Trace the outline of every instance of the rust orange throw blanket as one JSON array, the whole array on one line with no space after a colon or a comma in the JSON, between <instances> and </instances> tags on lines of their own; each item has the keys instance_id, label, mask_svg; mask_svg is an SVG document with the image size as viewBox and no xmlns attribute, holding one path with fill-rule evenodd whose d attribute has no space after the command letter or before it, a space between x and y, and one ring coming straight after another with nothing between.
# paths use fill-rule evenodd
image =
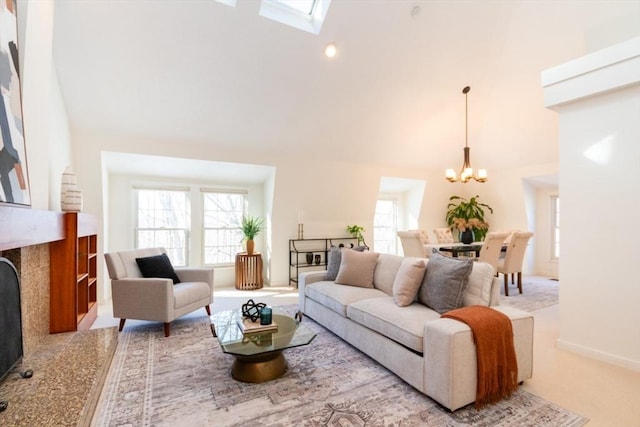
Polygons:
<instances>
[{"instance_id":1,"label":"rust orange throw blanket","mask_svg":"<svg viewBox=\"0 0 640 427\"><path fill-rule=\"evenodd\" d=\"M517 380L518 369L513 340L512 324L509 318L502 313L484 306L469 306L447 312L442 317L454 319L466 323L471 329L476 347L477 357L477 385L475 407L479 408L487 404L496 402L511 395L518 387Z\"/></svg>"}]
</instances>

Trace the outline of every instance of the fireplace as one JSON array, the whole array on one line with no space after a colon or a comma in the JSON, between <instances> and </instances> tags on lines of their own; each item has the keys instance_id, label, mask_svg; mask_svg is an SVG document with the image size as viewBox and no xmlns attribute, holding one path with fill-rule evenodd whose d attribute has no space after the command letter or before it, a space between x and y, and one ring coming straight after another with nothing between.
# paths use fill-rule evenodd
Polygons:
<instances>
[{"instance_id":1,"label":"fireplace","mask_svg":"<svg viewBox=\"0 0 640 427\"><path fill-rule=\"evenodd\" d=\"M0 257L0 381L5 377L22 358L23 353L20 287L18 274L13 264L6 258Z\"/></svg>"}]
</instances>

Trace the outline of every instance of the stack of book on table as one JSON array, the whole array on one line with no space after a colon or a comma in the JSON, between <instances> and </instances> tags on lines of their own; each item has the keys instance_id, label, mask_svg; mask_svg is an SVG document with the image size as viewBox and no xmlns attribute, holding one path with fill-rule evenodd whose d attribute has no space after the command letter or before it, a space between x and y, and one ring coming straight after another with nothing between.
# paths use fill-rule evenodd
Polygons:
<instances>
[{"instance_id":1,"label":"stack of book on table","mask_svg":"<svg viewBox=\"0 0 640 427\"><path fill-rule=\"evenodd\" d=\"M266 325L262 325L259 320L254 322L250 318L244 317L238 321L238 326L243 334L260 333L277 331L278 327L276 323L272 321L271 323Z\"/></svg>"}]
</instances>

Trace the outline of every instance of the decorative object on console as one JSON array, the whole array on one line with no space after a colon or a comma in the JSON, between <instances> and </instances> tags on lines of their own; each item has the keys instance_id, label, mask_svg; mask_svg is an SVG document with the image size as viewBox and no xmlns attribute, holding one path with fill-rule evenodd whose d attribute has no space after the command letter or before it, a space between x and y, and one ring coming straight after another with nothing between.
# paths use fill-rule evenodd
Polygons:
<instances>
[{"instance_id":1,"label":"decorative object on console","mask_svg":"<svg viewBox=\"0 0 640 427\"><path fill-rule=\"evenodd\" d=\"M357 225L349 225L346 227L348 232L352 235L352 237L357 239L358 241L358 245L360 245L362 241L363 242L364 242L364 238L362 234L363 231L365 231L364 227Z\"/></svg>"},{"instance_id":2,"label":"decorative object on console","mask_svg":"<svg viewBox=\"0 0 640 427\"><path fill-rule=\"evenodd\" d=\"M260 311L267 305L264 303L256 303L250 298L246 303L242 305L242 313L243 317L249 318L254 322L260 318Z\"/></svg>"},{"instance_id":3,"label":"decorative object on console","mask_svg":"<svg viewBox=\"0 0 640 427\"><path fill-rule=\"evenodd\" d=\"M259 235L263 231L264 227L264 219L259 217L243 216L241 223L241 229L247 244L247 255L253 255L254 251L254 241L255 237Z\"/></svg>"},{"instance_id":4,"label":"decorative object on console","mask_svg":"<svg viewBox=\"0 0 640 427\"><path fill-rule=\"evenodd\" d=\"M321 256L322 255L316 254L314 258L315 264L318 265L320 264L321 260Z\"/></svg>"},{"instance_id":5,"label":"decorative object on console","mask_svg":"<svg viewBox=\"0 0 640 427\"><path fill-rule=\"evenodd\" d=\"M67 166L62 174L61 185L61 210L67 212L80 212L82 209L82 193L77 186L77 179L76 175L72 170L70 166Z\"/></svg>"},{"instance_id":6,"label":"decorative object on console","mask_svg":"<svg viewBox=\"0 0 640 427\"><path fill-rule=\"evenodd\" d=\"M313 252L310 252L306 253L306 261L308 265L312 264L314 259L314 255Z\"/></svg>"},{"instance_id":7,"label":"decorative object on console","mask_svg":"<svg viewBox=\"0 0 640 427\"><path fill-rule=\"evenodd\" d=\"M446 169L446 179L451 182L461 182L465 183L472 179L479 182L485 182L487 179L487 171L484 169L479 169L477 177L474 173L470 163L470 149L468 146L468 92L470 91L470 87L466 86L462 92L465 96L465 137L464 158L463 165L460 172L460 176L458 177L453 169Z\"/></svg>"},{"instance_id":8,"label":"decorative object on console","mask_svg":"<svg viewBox=\"0 0 640 427\"><path fill-rule=\"evenodd\" d=\"M303 224L303 215L304 215L302 210L301 209L298 213L298 217L297 234L297 238L300 239L304 239Z\"/></svg>"},{"instance_id":9,"label":"decorative object on console","mask_svg":"<svg viewBox=\"0 0 640 427\"><path fill-rule=\"evenodd\" d=\"M489 225L485 220L485 213L484 208L488 209L493 214L493 210L488 204L478 202L479 196L477 195L473 197L468 201L464 198L454 195L449 198L450 202L447 207L446 220L451 230L457 229L460 233L469 229L473 232L475 241L483 241L488 231Z\"/></svg>"}]
</instances>

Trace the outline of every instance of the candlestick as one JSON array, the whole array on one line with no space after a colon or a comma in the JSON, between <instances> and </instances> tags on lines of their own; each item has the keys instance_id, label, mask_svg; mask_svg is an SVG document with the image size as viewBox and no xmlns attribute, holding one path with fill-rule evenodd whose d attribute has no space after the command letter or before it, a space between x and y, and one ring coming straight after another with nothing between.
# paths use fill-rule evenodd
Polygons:
<instances>
[{"instance_id":1,"label":"candlestick","mask_svg":"<svg viewBox=\"0 0 640 427\"><path fill-rule=\"evenodd\" d=\"M298 224L298 239L303 239L303 224Z\"/></svg>"}]
</instances>

